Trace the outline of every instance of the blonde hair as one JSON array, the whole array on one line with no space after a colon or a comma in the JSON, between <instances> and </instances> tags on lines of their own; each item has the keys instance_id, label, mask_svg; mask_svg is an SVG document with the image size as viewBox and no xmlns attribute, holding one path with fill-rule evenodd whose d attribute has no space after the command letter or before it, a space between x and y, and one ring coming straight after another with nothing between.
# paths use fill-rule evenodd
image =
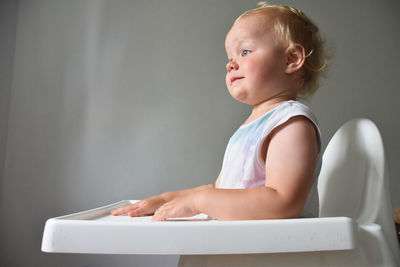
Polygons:
<instances>
[{"instance_id":1,"label":"blonde hair","mask_svg":"<svg viewBox=\"0 0 400 267\"><path fill-rule=\"evenodd\" d=\"M302 45L304 47L306 56L304 64L302 68L303 72L300 78L300 91L298 92L298 96L304 98L312 96L319 87L319 81L320 77L326 74L328 60L331 56L327 52L325 48L325 42L320 35L318 27L301 11L293 7L282 5L270 5L265 2L258 2L259 7L252 10L247 11L240 16L237 20L244 17L256 14L273 12L274 15L271 18L273 22L274 30L281 42L290 49L294 46L295 43Z\"/></svg>"}]
</instances>

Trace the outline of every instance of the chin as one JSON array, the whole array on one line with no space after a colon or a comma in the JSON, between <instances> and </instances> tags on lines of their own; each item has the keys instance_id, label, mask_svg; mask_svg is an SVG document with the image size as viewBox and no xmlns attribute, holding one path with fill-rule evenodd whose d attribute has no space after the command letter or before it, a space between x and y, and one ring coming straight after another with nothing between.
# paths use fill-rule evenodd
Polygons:
<instances>
[{"instance_id":1,"label":"chin","mask_svg":"<svg viewBox=\"0 0 400 267\"><path fill-rule=\"evenodd\" d=\"M247 102L245 102L248 96L249 95L245 92L241 92L238 90L236 90L232 89L234 90L229 90L230 95L235 99L241 102L245 103Z\"/></svg>"},{"instance_id":2,"label":"chin","mask_svg":"<svg viewBox=\"0 0 400 267\"><path fill-rule=\"evenodd\" d=\"M254 99L249 98L247 95L245 96L240 96L234 97L236 100L242 103L249 105L254 106L260 103Z\"/></svg>"},{"instance_id":3,"label":"chin","mask_svg":"<svg viewBox=\"0 0 400 267\"><path fill-rule=\"evenodd\" d=\"M234 97L234 99L242 103L249 105L254 105L248 98L244 97Z\"/></svg>"}]
</instances>

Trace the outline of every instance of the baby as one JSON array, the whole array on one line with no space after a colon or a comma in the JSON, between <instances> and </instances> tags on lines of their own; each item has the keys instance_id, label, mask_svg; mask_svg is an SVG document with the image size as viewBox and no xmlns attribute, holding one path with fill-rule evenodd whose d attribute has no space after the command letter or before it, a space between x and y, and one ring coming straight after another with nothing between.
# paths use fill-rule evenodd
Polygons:
<instances>
[{"instance_id":1,"label":"baby","mask_svg":"<svg viewBox=\"0 0 400 267\"><path fill-rule=\"evenodd\" d=\"M193 216L200 213L204 213L218 220L242 220L308 217L318 217L318 204L317 181L321 160L321 148L320 133L315 116L306 106L296 101L298 98L311 96L318 87L318 79L326 67L326 59L322 41L317 28L301 11L291 7L261 3L260 7L246 12L237 19L226 36L225 45L228 58L226 78L227 87L232 97L253 107L251 114L240 128L230 138L225 154L221 171L215 183L185 190L168 192L142 200L136 203L111 211L114 216L126 214L133 217L151 215L153 221L162 221L168 218Z\"/></svg>"}]
</instances>

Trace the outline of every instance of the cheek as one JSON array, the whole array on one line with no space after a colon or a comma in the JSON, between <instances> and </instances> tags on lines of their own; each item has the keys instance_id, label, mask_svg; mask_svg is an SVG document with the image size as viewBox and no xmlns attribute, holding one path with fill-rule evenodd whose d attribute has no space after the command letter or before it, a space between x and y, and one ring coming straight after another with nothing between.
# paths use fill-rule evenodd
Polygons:
<instances>
[{"instance_id":1,"label":"cheek","mask_svg":"<svg viewBox=\"0 0 400 267\"><path fill-rule=\"evenodd\" d=\"M246 70L248 77L249 78L254 82L256 82L258 80L264 79L267 75L266 66L256 59L250 59L246 61L244 66L246 69Z\"/></svg>"},{"instance_id":2,"label":"cheek","mask_svg":"<svg viewBox=\"0 0 400 267\"><path fill-rule=\"evenodd\" d=\"M247 72L253 77L254 81L264 82L274 78L278 75L280 67L278 66L279 62L273 63L272 64L273 60L269 60L265 58L255 58L251 60L249 60L246 64Z\"/></svg>"},{"instance_id":3,"label":"cheek","mask_svg":"<svg viewBox=\"0 0 400 267\"><path fill-rule=\"evenodd\" d=\"M245 68L246 68L248 72L253 73L259 71L259 67L260 67L257 60L253 58L250 58L250 57L244 61L243 64Z\"/></svg>"},{"instance_id":4,"label":"cheek","mask_svg":"<svg viewBox=\"0 0 400 267\"><path fill-rule=\"evenodd\" d=\"M246 70L248 75L250 75L254 77L258 77L265 74L266 67L264 62L255 57L251 58L249 57L244 63Z\"/></svg>"}]
</instances>

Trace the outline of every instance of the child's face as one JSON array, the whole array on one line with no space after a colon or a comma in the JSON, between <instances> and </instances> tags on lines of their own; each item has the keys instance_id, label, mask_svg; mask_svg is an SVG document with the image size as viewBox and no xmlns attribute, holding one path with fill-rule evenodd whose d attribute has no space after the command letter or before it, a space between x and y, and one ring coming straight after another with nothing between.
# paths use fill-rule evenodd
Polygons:
<instances>
[{"instance_id":1,"label":"child's face","mask_svg":"<svg viewBox=\"0 0 400 267\"><path fill-rule=\"evenodd\" d=\"M285 50L282 45L277 45L272 23L265 15L256 14L244 17L236 21L227 35L225 43L227 55L229 60L227 65L226 84L231 95L236 99L247 104L255 105L277 96L281 95L284 88L286 61Z\"/></svg>"}]
</instances>

